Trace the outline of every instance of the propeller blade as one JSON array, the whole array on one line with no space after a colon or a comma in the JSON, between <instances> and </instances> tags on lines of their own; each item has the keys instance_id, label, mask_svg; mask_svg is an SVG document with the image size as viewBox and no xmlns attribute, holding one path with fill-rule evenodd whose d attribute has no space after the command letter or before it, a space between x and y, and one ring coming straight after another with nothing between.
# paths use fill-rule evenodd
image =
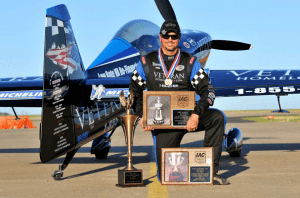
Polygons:
<instances>
[{"instance_id":1,"label":"propeller blade","mask_svg":"<svg viewBox=\"0 0 300 198\"><path fill-rule=\"evenodd\" d=\"M170 0L155 0L155 2L162 16L165 20L175 20L177 21L174 11L169 1Z\"/></svg>"},{"instance_id":2,"label":"propeller blade","mask_svg":"<svg viewBox=\"0 0 300 198\"><path fill-rule=\"evenodd\" d=\"M211 48L213 49L224 50L236 51L241 50L247 50L252 49L252 45L250 44L240 42L224 40L212 40Z\"/></svg>"}]
</instances>

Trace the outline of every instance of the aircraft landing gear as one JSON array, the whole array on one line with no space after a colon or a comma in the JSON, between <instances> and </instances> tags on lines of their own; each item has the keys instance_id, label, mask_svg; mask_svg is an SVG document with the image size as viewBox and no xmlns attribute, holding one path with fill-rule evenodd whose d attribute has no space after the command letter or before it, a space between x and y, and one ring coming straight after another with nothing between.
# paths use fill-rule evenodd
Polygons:
<instances>
[{"instance_id":1,"label":"aircraft landing gear","mask_svg":"<svg viewBox=\"0 0 300 198\"><path fill-rule=\"evenodd\" d=\"M280 95L278 94L276 95L278 100L279 110L272 111L272 113L291 113L289 111L281 109L280 99Z\"/></svg>"},{"instance_id":2,"label":"aircraft landing gear","mask_svg":"<svg viewBox=\"0 0 300 198\"><path fill-rule=\"evenodd\" d=\"M91 150L91 154L95 154L95 157L98 159L106 159L110 150L111 146L111 137L115 130L114 128L111 132L108 132L103 135L98 137L99 138L94 139L92 145Z\"/></svg>"},{"instance_id":3,"label":"aircraft landing gear","mask_svg":"<svg viewBox=\"0 0 300 198\"><path fill-rule=\"evenodd\" d=\"M96 152L94 153L96 158L99 159L106 159L110 150L110 147L105 147L107 148L102 149L98 152Z\"/></svg>"},{"instance_id":4,"label":"aircraft landing gear","mask_svg":"<svg viewBox=\"0 0 300 198\"><path fill-rule=\"evenodd\" d=\"M55 172L51 175L54 179L55 180L61 180L61 179L63 176L62 165L59 165L59 170L53 171Z\"/></svg>"},{"instance_id":5,"label":"aircraft landing gear","mask_svg":"<svg viewBox=\"0 0 300 198\"><path fill-rule=\"evenodd\" d=\"M63 163L64 164L59 165L59 170L53 171L55 172L51 175L54 179L55 180L61 180L61 179L63 176L63 169L64 171L69 164L78 150L79 148L73 150L68 153L67 154Z\"/></svg>"},{"instance_id":6,"label":"aircraft landing gear","mask_svg":"<svg viewBox=\"0 0 300 198\"><path fill-rule=\"evenodd\" d=\"M225 150L229 153L230 157L240 157L241 155L243 143L243 138L241 130L237 128L231 128L228 132L227 134L224 134L225 138L224 137L224 142L223 142Z\"/></svg>"},{"instance_id":7,"label":"aircraft landing gear","mask_svg":"<svg viewBox=\"0 0 300 198\"><path fill-rule=\"evenodd\" d=\"M234 151L229 153L230 157L240 157L241 155L241 150L237 151Z\"/></svg>"}]
</instances>

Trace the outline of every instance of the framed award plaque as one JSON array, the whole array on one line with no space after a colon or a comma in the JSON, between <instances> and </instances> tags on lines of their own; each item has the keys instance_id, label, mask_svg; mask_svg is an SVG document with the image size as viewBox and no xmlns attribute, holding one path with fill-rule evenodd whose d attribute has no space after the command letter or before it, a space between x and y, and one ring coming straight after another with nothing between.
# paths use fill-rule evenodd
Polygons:
<instances>
[{"instance_id":1,"label":"framed award plaque","mask_svg":"<svg viewBox=\"0 0 300 198\"><path fill-rule=\"evenodd\" d=\"M189 118L195 106L195 91L143 91L143 126L150 126L156 129L186 129L186 125Z\"/></svg>"},{"instance_id":2,"label":"framed award plaque","mask_svg":"<svg viewBox=\"0 0 300 198\"><path fill-rule=\"evenodd\" d=\"M161 168L161 183L164 185L213 185L213 147L202 147L200 148L162 148L161 161L162 159Z\"/></svg>"}]
</instances>

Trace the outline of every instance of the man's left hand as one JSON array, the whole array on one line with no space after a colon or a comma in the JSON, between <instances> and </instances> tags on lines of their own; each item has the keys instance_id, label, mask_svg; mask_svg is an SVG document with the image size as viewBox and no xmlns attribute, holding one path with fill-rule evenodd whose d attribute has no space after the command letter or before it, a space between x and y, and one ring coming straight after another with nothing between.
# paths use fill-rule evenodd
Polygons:
<instances>
[{"instance_id":1,"label":"man's left hand","mask_svg":"<svg viewBox=\"0 0 300 198\"><path fill-rule=\"evenodd\" d=\"M192 131L196 131L198 127L199 117L197 114L192 114L187 123L187 129L189 132Z\"/></svg>"}]
</instances>

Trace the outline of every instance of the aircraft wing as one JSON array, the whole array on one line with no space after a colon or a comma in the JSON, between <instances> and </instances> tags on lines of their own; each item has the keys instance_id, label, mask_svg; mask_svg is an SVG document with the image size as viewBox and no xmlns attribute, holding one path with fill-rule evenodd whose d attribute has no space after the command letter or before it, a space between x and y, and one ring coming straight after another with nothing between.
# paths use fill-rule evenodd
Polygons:
<instances>
[{"instance_id":1,"label":"aircraft wing","mask_svg":"<svg viewBox=\"0 0 300 198\"><path fill-rule=\"evenodd\" d=\"M280 95L295 94L300 93L300 70L210 70L209 75L211 82L214 87L216 92L216 96L221 97L246 96L269 95Z\"/></svg>"},{"instance_id":2,"label":"aircraft wing","mask_svg":"<svg viewBox=\"0 0 300 198\"><path fill-rule=\"evenodd\" d=\"M1 78L0 81L0 106L3 107L42 107L42 97L43 81L43 77L41 76L36 76L32 77L23 77L5 78Z\"/></svg>"}]
</instances>

